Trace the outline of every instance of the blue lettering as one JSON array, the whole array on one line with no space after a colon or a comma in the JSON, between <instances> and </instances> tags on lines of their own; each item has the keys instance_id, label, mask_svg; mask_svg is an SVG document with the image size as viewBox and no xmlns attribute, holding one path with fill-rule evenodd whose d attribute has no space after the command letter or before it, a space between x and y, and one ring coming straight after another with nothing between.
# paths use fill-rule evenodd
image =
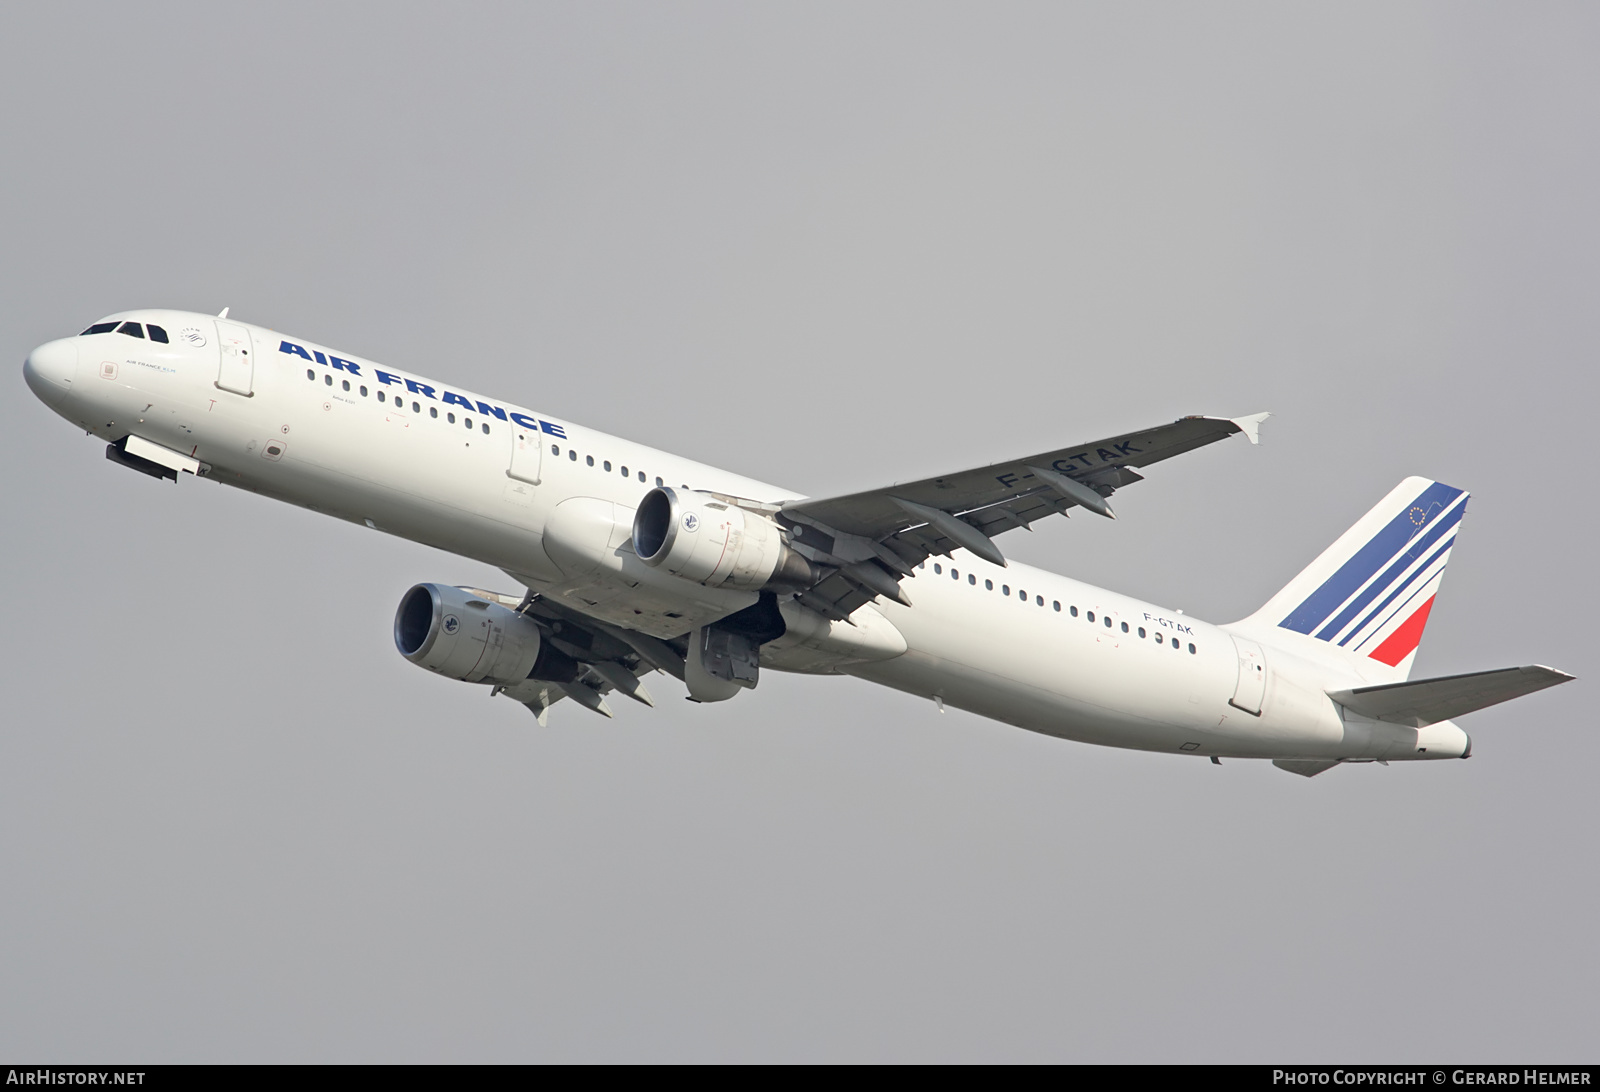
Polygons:
<instances>
[{"instance_id":1,"label":"blue lettering","mask_svg":"<svg viewBox=\"0 0 1600 1092\"><path fill-rule=\"evenodd\" d=\"M285 340L280 343L280 352L297 355L309 361L312 359L305 349L295 344L289 342Z\"/></svg>"},{"instance_id":2,"label":"blue lettering","mask_svg":"<svg viewBox=\"0 0 1600 1092\"><path fill-rule=\"evenodd\" d=\"M493 415L502 421L507 420L507 414L505 410L480 401L477 404L477 408L480 413ZM530 424L526 427L536 427L534 424Z\"/></svg>"},{"instance_id":3,"label":"blue lettering","mask_svg":"<svg viewBox=\"0 0 1600 1092\"><path fill-rule=\"evenodd\" d=\"M388 385L401 384L404 382L400 377L375 368L374 373L378 381Z\"/></svg>"},{"instance_id":4,"label":"blue lettering","mask_svg":"<svg viewBox=\"0 0 1600 1092\"><path fill-rule=\"evenodd\" d=\"M473 403L469 400L462 396L449 391L445 391L442 396L442 401L448 404L458 405L464 407L469 411L474 409Z\"/></svg>"},{"instance_id":5,"label":"blue lettering","mask_svg":"<svg viewBox=\"0 0 1600 1092\"><path fill-rule=\"evenodd\" d=\"M536 432L539 430L539 425L536 420L517 412L510 413L510 419L514 422ZM484 405L480 402L480 406Z\"/></svg>"},{"instance_id":6,"label":"blue lettering","mask_svg":"<svg viewBox=\"0 0 1600 1092\"><path fill-rule=\"evenodd\" d=\"M332 356L329 361L333 368L359 375L359 365L351 361L340 358L336 356Z\"/></svg>"},{"instance_id":7,"label":"blue lettering","mask_svg":"<svg viewBox=\"0 0 1600 1092\"><path fill-rule=\"evenodd\" d=\"M996 476L996 480L1003 486L1008 488L1013 486L1018 480L1016 475L1009 473L1004 473Z\"/></svg>"},{"instance_id":8,"label":"blue lettering","mask_svg":"<svg viewBox=\"0 0 1600 1092\"><path fill-rule=\"evenodd\" d=\"M407 379L405 382L407 388L411 393L418 394L431 398L435 397L433 392L434 388L428 385L419 383L414 380Z\"/></svg>"},{"instance_id":9,"label":"blue lettering","mask_svg":"<svg viewBox=\"0 0 1600 1092\"><path fill-rule=\"evenodd\" d=\"M553 436L565 439L566 435L562 426L553 424L549 422L540 421L540 426L544 432Z\"/></svg>"},{"instance_id":10,"label":"blue lettering","mask_svg":"<svg viewBox=\"0 0 1600 1092\"><path fill-rule=\"evenodd\" d=\"M1084 466L1092 468L1092 464L1085 453L1079 453L1070 457L1073 459L1082 462Z\"/></svg>"},{"instance_id":11,"label":"blue lettering","mask_svg":"<svg viewBox=\"0 0 1600 1092\"><path fill-rule=\"evenodd\" d=\"M1116 457L1114 453L1104 448L1099 448L1096 453L1098 458L1103 462L1109 462L1114 461Z\"/></svg>"},{"instance_id":12,"label":"blue lettering","mask_svg":"<svg viewBox=\"0 0 1600 1092\"><path fill-rule=\"evenodd\" d=\"M312 353L315 359L318 363L326 365L328 362L323 353L320 351L313 350Z\"/></svg>"},{"instance_id":13,"label":"blue lettering","mask_svg":"<svg viewBox=\"0 0 1600 1092\"><path fill-rule=\"evenodd\" d=\"M1143 449L1136 447L1130 442L1115 444L1117 451L1123 455L1142 452Z\"/></svg>"}]
</instances>

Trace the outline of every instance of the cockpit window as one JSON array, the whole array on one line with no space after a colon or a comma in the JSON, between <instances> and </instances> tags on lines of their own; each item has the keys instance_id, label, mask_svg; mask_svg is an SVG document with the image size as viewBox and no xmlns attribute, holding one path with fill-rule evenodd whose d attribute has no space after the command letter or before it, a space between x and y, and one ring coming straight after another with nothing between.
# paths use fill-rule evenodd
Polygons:
<instances>
[{"instance_id":1,"label":"cockpit window","mask_svg":"<svg viewBox=\"0 0 1600 1092\"><path fill-rule=\"evenodd\" d=\"M144 338L144 333L140 324L132 321L128 321L122 323L118 328L117 332L142 339Z\"/></svg>"},{"instance_id":2,"label":"cockpit window","mask_svg":"<svg viewBox=\"0 0 1600 1092\"><path fill-rule=\"evenodd\" d=\"M153 324L147 324L148 335L150 340L161 343L169 343L169 338L164 328Z\"/></svg>"},{"instance_id":3,"label":"cockpit window","mask_svg":"<svg viewBox=\"0 0 1600 1092\"><path fill-rule=\"evenodd\" d=\"M103 322L94 324L82 332L81 336L104 333L113 331L117 327L118 323L114 321L112 322Z\"/></svg>"}]
</instances>

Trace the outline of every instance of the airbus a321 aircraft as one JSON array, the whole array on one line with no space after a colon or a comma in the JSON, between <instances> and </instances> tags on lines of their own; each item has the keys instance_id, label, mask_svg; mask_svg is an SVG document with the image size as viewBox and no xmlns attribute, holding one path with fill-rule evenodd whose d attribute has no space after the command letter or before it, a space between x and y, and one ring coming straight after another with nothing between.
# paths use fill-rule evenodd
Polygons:
<instances>
[{"instance_id":1,"label":"airbus a321 aircraft","mask_svg":"<svg viewBox=\"0 0 1600 1092\"><path fill-rule=\"evenodd\" d=\"M1096 744L1186 755L1264 759L1309 778L1338 764L1467 758L1472 742L1450 718L1572 678L1541 665L1409 681L1408 675L1468 500L1460 488L1408 477L1253 615L1221 626L1005 559L996 538L1073 508L1112 518L1108 498L1159 462L1241 433L1255 444L1263 414L1233 419L1193 416L1153 428L850 495L814 498L603 434L547 414L220 315L146 309L117 314L32 350L23 367L29 388L55 412L108 444L110 461L158 479L202 476L495 565L527 590L513 594L422 582L403 595L393 624L397 650L413 664L527 705L542 725L560 698L605 716L611 691L653 705L640 677L658 669L683 681L691 701L725 701L756 687L761 669L862 678L1043 734Z\"/></svg>"}]
</instances>

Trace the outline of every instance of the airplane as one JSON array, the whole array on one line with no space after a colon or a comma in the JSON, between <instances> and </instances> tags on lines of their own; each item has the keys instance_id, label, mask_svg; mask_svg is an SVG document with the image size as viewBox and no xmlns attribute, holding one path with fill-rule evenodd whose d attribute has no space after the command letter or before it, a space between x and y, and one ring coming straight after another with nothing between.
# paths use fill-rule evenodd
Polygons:
<instances>
[{"instance_id":1,"label":"airplane","mask_svg":"<svg viewBox=\"0 0 1600 1092\"><path fill-rule=\"evenodd\" d=\"M106 443L109 461L157 479L206 478L491 564L517 582L516 593L420 582L402 595L392 627L399 654L420 667L525 705L543 726L560 699L607 717L613 693L654 706L642 678L657 670L682 681L692 702L725 702L758 685L761 670L852 676L1045 735L1094 744L1208 758L1261 759L1308 778L1342 764L1470 758L1472 742L1452 718L1572 679L1540 664L1414 680L1408 677L1469 497L1463 489L1408 476L1256 612L1223 626L1006 559L996 538L1074 509L1115 519L1108 499L1160 462L1240 434L1255 445L1265 413L1233 418L1199 416L984 466L838 496L815 498L595 431L561 418L228 317L160 309L120 312L32 350L23 364L27 385L52 411Z\"/></svg>"}]
</instances>

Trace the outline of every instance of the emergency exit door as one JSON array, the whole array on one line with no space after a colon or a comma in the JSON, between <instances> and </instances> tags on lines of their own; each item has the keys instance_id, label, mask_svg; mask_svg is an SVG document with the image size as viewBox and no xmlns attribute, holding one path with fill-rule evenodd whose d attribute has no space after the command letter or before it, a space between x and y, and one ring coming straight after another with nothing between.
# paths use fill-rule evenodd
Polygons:
<instances>
[{"instance_id":1,"label":"emergency exit door","mask_svg":"<svg viewBox=\"0 0 1600 1092\"><path fill-rule=\"evenodd\" d=\"M1261 714L1266 682L1265 661L1263 648L1254 641L1235 636L1231 638L1236 648L1238 663L1238 674L1235 693L1230 703L1241 710L1257 716Z\"/></svg>"},{"instance_id":2,"label":"emergency exit door","mask_svg":"<svg viewBox=\"0 0 1600 1092\"><path fill-rule=\"evenodd\" d=\"M539 485L542 465L542 445L540 431L513 422L511 462L507 472L509 477L535 485Z\"/></svg>"},{"instance_id":3,"label":"emergency exit door","mask_svg":"<svg viewBox=\"0 0 1600 1092\"><path fill-rule=\"evenodd\" d=\"M218 340L220 359L216 386L221 389L248 397L253 396L253 347L248 328L217 319Z\"/></svg>"}]
</instances>

